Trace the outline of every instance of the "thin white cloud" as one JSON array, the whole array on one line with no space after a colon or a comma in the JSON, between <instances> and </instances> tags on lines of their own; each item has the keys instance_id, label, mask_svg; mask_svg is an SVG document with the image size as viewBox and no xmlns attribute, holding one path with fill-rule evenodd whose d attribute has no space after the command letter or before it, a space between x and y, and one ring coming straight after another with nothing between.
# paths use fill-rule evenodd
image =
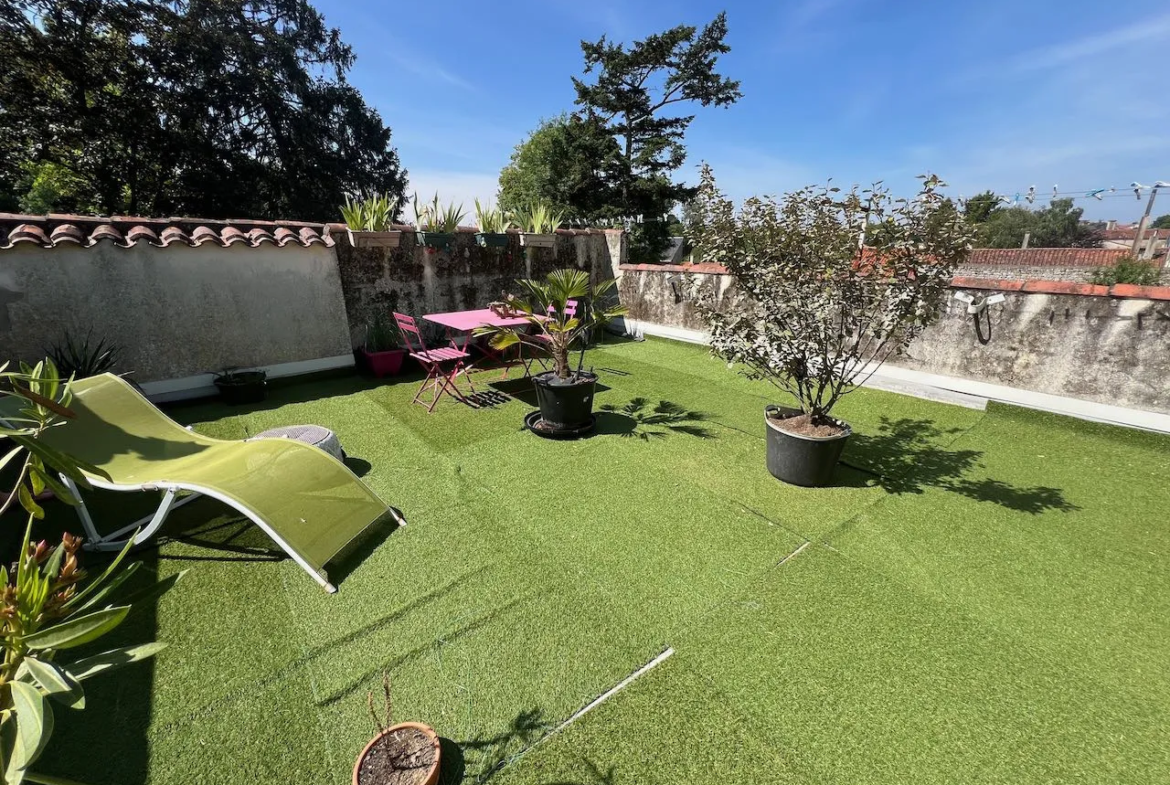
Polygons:
<instances>
[{"instance_id":1,"label":"thin white cloud","mask_svg":"<svg viewBox=\"0 0 1170 785\"><path fill-rule=\"evenodd\" d=\"M1153 42L1163 45L1170 34L1170 15L1145 20L1094 35L1036 49L1023 53L1010 62L1013 71L1031 71L1055 68L1135 45Z\"/></svg>"},{"instance_id":2,"label":"thin white cloud","mask_svg":"<svg viewBox=\"0 0 1170 785\"><path fill-rule=\"evenodd\" d=\"M416 57L412 54L399 51L387 52L386 56L404 70L426 81L450 85L471 93L479 93L479 88L466 79L448 70L438 63L429 59Z\"/></svg>"}]
</instances>

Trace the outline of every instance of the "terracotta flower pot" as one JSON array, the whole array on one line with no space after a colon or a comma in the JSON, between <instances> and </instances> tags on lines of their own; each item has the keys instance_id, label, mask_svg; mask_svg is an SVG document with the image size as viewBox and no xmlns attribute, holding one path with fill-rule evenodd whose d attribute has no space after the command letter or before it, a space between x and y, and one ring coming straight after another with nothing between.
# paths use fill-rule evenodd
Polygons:
<instances>
[{"instance_id":1,"label":"terracotta flower pot","mask_svg":"<svg viewBox=\"0 0 1170 785\"><path fill-rule=\"evenodd\" d=\"M375 746L382 738L395 732L406 729L413 729L423 734L427 738L429 745L433 747L434 754L433 761L427 770L424 777L418 780L418 785L436 785L438 781L441 763L440 756L440 742L433 729L422 723L406 722L393 725L373 738L362 751L355 764L352 777L352 785L380 785L380 783L360 779L361 770L363 764Z\"/></svg>"}]
</instances>

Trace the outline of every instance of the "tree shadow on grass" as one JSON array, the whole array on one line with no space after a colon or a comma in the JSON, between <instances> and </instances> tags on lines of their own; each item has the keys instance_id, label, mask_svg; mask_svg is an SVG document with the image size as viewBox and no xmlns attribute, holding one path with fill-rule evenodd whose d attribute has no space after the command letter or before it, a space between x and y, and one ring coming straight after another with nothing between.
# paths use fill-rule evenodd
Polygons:
<instances>
[{"instance_id":1,"label":"tree shadow on grass","mask_svg":"<svg viewBox=\"0 0 1170 785\"><path fill-rule=\"evenodd\" d=\"M904 418L893 420L883 416L876 434L855 434L847 444L845 465L873 474L879 486L891 494L922 494L926 488L943 489L975 500L994 503L1010 509L1036 515L1047 510L1074 511L1081 508L1065 499L1060 489L1044 486L1017 487L1005 481L991 478L971 479L965 476L984 465L980 462L984 452L968 449L951 450L932 442L942 437L959 435L964 431L958 428L940 429L930 420Z\"/></svg>"},{"instance_id":2,"label":"tree shadow on grass","mask_svg":"<svg viewBox=\"0 0 1170 785\"><path fill-rule=\"evenodd\" d=\"M541 784L544 785L617 785L618 781L615 768L612 764L605 772L596 764L584 757L580 757L581 762L588 771L589 779L585 781L579 780L559 780Z\"/></svg>"},{"instance_id":3,"label":"tree shadow on grass","mask_svg":"<svg viewBox=\"0 0 1170 785\"><path fill-rule=\"evenodd\" d=\"M468 740L457 742L463 752L472 751L482 754L475 779L476 784L488 782L495 777L512 758L540 739L552 725L542 718L543 711L538 706L520 712L513 718L506 729L494 735L480 734Z\"/></svg>"},{"instance_id":4,"label":"tree shadow on grass","mask_svg":"<svg viewBox=\"0 0 1170 785\"><path fill-rule=\"evenodd\" d=\"M646 441L665 438L672 433L689 435L705 439L716 438L714 432L700 424L709 418L705 413L691 410L669 401L661 400L651 408L648 398L638 397L621 406L607 404L598 408L597 433L616 435L626 438L636 438Z\"/></svg>"}]
</instances>

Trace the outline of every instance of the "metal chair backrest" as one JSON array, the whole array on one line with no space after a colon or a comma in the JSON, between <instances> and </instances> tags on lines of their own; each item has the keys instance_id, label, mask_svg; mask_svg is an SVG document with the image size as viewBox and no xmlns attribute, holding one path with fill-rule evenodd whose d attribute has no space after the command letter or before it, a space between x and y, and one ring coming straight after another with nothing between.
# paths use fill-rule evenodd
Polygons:
<instances>
[{"instance_id":1,"label":"metal chair backrest","mask_svg":"<svg viewBox=\"0 0 1170 785\"><path fill-rule=\"evenodd\" d=\"M409 353L422 353L427 351L427 346L418 327L414 318L407 315L395 312L393 315Z\"/></svg>"},{"instance_id":2,"label":"metal chair backrest","mask_svg":"<svg viewBox=\"0 0 1170 785\"><path fill-rule=\"evenodd\" d=\"M566 301L564 312L567 317L572 318L576 316L578 302L572 299ZM547 310L547 315L551 318L555 318L557 315L557 311L554 305L550 305Z\"/></svg>"}]
</instances>

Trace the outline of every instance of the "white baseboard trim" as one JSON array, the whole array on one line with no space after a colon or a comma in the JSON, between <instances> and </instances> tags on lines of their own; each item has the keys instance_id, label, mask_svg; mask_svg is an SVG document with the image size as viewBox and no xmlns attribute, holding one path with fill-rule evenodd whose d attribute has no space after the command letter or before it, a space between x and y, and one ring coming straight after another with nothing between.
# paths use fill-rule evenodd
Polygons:
<instances>
[{"instance_id":1,"label":"white baseboard trim","mask_svg":"<svg viewBox=\"0 0 1170 785\"><path fill-rule=\"evenodd\" d=\"M931 374L899 367L888 363L877 370L864 386L972 408L984 408L987 400L1000 402L1108 424L1166 433L1170 433L1170 414L1133 409L1063 396L1026 390L963 378ZM709 344L709 335L700 331L661 325L625 318L626 333L641 337L648 335L699 344Z\"/></svg>"},{"instance_id":2,"label":"white baseboard trim","mask_svg":"<svg viewBox=\"0 0 1170 785\"><path fill-rule=\"evenodd\" d=\"M705 332L683 328L659 325L626 317L620 320L615 320L615 327L623 324L627 334L642 337L648 335L667 338L690 343L706 345L710 343L710 336Z\"/></svg>"},{"instance_id":3,"label":"white baseboard trim","mask_svg":"<svg viewBox=\"0 0 1170 785\"><path fill-rule=\"evenodd\" d=\"M145 382L141 386L147 397L154 402L163 403L217 395L217 388L213 385L214 374L208 373L174 379ZM269 380L349 367L354 367L354 357L351 353L330 357L290 362L239 370L264 370Z\"/></svg>"}]
</instances>

